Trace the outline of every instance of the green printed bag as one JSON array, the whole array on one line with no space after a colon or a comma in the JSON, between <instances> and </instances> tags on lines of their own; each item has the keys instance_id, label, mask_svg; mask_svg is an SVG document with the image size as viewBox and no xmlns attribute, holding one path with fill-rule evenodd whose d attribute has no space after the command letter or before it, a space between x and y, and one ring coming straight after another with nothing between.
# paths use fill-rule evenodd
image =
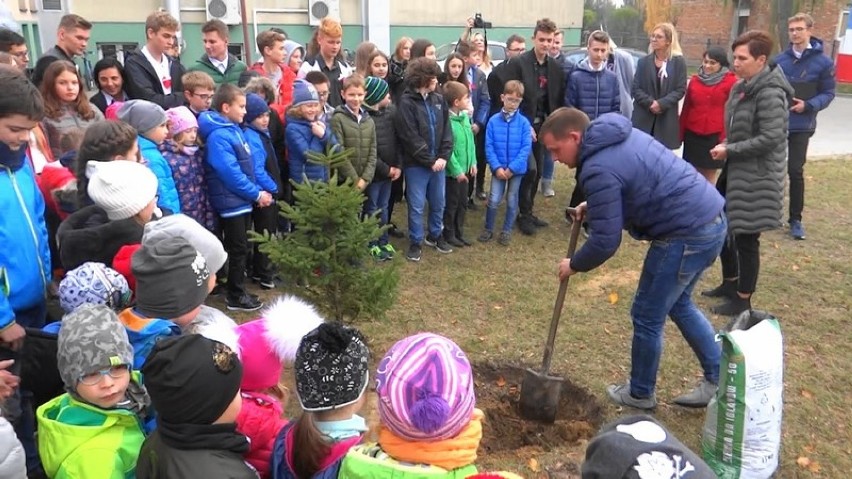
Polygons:
<instances>
[{"instance_id":1,"label":"green printed bag","mask_svg":"<svg viewBox=\"0 0 852 479\"><path fill-rule=\"evenodd\" d=\"M779 322L769 314L758 310L744 313L733 320L721 334L722 352L718 392L708 405L702 440L703 458L720 479L765 479L770 477L778 468L781 435L783 379L783 343Z\"/></svg>"}]
</instances>

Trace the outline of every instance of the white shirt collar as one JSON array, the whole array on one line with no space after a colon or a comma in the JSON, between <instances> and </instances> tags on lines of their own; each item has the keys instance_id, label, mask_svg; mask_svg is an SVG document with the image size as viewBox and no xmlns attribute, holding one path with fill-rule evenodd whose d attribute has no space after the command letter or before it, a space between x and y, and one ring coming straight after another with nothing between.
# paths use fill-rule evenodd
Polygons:
<instances>
[{"instance_id":1,"label":"white shirt collar","mask_svg":"<svg viewBox=\"0 0 852 479\"><path fill-rule=\"evenodd\" d=\"M222 73L224 73L228 66L228 57L226 56L225 60L221 61L211 56L208 56L209 61Z\"/></svg>"},{"instance_id":2,"label":"white shirt collar","mask_svg":"<svg viewBox=\"0 0 852 479\"><path fill-rule=\"evenodd\" d=\"M122 90L122 97L120 98L116 98L103 91L101 91L101 92L104 97L106 101L107 106L108 106L117 101L122 102L126 100L126 95Z\"/></svg>"}]
</instances>

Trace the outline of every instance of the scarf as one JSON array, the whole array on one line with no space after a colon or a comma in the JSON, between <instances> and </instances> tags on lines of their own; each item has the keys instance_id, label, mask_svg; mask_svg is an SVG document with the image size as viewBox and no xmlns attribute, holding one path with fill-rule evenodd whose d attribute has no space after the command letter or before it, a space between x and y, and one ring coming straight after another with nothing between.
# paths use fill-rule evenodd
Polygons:
<instances>
[{"instance_id":1,"label":"scarf","mask_svg":"<svg viewBox=\"0 0 852 479\"><path fill-rule=\"evenodd\" d=\"M709 86L713 86L719 84L729 71L727 67L721 67L718 72L709 74L705 72L702 65L699 69L697 74L698 78L704 85Z\"/></svg>"},{"instance_id":2,"label":"scarf","mask_svg":"<svg viewBox=\"0 0 852 479\"><path fill-rule=\"evenodd\" d=\"M350 419L337 421L316 421L315 424L318 430L323 434L336 442L342 441L354 437L359 437L368 431L365 419L358 415L353 415Z\"/></svg>"},{"instance_id":3,"label":"scarf","mask_svg":"<svg viewBox=\"0 0 852 479\"><path fill-rule=\"evenodd\" d=\"M482 437L482 421L484 414L480 409L474 409L470 422L457 436L446 440L433 442L418 442L402 439L382 425L379 434L379 444L383 451L398 461L419 464L427 464L451 470L470 465L474 463L477 457L477 450Z\"/></svg>"}]
</instances>

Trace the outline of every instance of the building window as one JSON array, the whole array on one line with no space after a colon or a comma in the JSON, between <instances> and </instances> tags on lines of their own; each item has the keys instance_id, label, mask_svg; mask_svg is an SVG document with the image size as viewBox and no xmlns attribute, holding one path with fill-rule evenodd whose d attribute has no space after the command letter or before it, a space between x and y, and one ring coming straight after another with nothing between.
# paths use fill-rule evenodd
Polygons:
<instances>
[{"instance_id":1,"label":"building window","mask_svg":"<svg viewBox=\"0 0 852 479\"><path fill-rule=\"evenodd\" d=\"M243 61L244 53L243 44L239 43L233 43L228 45L228 53L234 55L238 60Z\"/></svg>"},{"instance_id":2,"label":"building window","mask_svg":"<svg viewBox=\"0 0 852 479\"><path fill-rule=\"evenodd\" d=\"M99 59L113 57L119 60L123 65L126 54L135 51L138 47L138 43L98 43Z\"/></svg>"},{"instance_id":3,"label":"building window","mask_svg":"<svg viewBox=\"0 0 852 479\"><path fill-rule=\"evenodd\" d=\"M42 11L63 11L62 4L62 0L42 0Z\"/></svg>"},{"instance_id":4,"label":"building window","mask_svg":"<svg viewBox=\"0 0 852 479\"><path fill-rule=\"evenodd\" d=\"M749 18L748 14L743 16L739 16L738 21L737 30L736 34L738 36L745 32L749 30Z\"/></svg>"}]
</instances>

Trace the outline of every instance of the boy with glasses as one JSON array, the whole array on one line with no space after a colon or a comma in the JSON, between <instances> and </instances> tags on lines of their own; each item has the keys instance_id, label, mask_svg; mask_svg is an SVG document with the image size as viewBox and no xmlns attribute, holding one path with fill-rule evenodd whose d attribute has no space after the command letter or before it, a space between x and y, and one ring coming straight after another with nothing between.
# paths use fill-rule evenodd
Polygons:
<instances>
[{"instance_id":1,"label":"boy with glasses","mask_svg":"<svg viewBox=\"0 0 852 479\"><path fill-rule=\"evenodd\" d=\"M28 51L25 38L16 32L5 28L0 28L0 52L9 53L15 60L16 66L23 71L28 67L29 60Z\"/></svg>"},{"instance_id":2,"label":"boy with glasses","mask_svg":"<svg viewBox=\"0 0 852 479\"><path fill-rule=\"evenodd\" d=\"M305 76L304 80L313 85L318 95L320 106L320 115L318 119L322 121L328 125L335 108L329 104L329 100L331 93L331 83L328 77L321 71L310 71Z\"/></svg>"},{"instance_id":3,"label":"boy with glasses","mask_svg":"<svg viewBox=\"0 0 852 479\"><path fill-rule=\"evenodd\" d=\"M183 93L188 107L197 119L199 115L205 111L209 110L215 90L215 84L213 78L205 72L199 71L191 71L182 76L183 89Z\"/></svg>"}]
</instances>

